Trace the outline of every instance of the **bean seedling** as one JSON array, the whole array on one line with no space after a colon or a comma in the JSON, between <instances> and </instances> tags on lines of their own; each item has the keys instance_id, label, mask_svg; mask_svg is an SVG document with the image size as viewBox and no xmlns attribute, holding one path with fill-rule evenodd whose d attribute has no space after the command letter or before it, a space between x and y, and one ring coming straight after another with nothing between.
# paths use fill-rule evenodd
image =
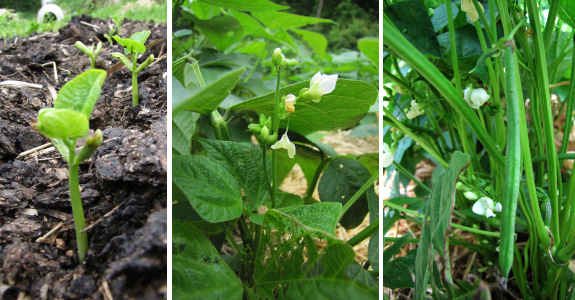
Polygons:
<instances>
[{"instance_id":1,"label":"bean seedling","mask_svg":"<svg viewBox=\"0 0 575 300\"><path fill-rule=\"evenodd\" d=\"M99 41L95 49L93 45L89 47L86 46L86 45L79 41L75 42L75 46L90 58L91 62L91 69L95 69L95 65L96 57L99 53L102 47L102 43L100 42Z\"/></svg>"},{"instance_id":2,"label":"bean seedling","mask_svg":"<svg viewBox=\"0 0 575 300\"><path fill-rule=\"evenodd\" d=\"M132 101L133 107L137 106L139 102L138 97L138 86L137 77L138 73L148 66L154 59L154 55L152 54L141 64L138 66L137 62L138 56L146 51L145 42L151 33L150 31L145 30L134 34L130 38L122 39L116 35L114 38L118 43L124 47L124 54L118 53L113 53L112 56L122 62L132 73ZM128 55L132 60L128 59L125 55Z\"/></svg>"},{"instance_id":3,"label":"bean seedling","mask_svg":"<svg viewBox=\"0 0 575 300\"><path fill-rule=\"evenodd\" d=\"M89 119L95 104L100 95L102 86L106 77L106 72L102 70L88 70L64 85L58 94L53 108L44 108L39 111L38 118L32 125L42 134L50 139L55 148L59 151L63 159L68 162L69 178L69 188L77 240L79 261L82 262L88 247L87 233L81 231L86 228L79 187L79 165L90 157L103 141L102 133L99 129L89 136ZM77 139L86 138L86 142L77 154L76 150Z\"/></svg>"}]
</instances>

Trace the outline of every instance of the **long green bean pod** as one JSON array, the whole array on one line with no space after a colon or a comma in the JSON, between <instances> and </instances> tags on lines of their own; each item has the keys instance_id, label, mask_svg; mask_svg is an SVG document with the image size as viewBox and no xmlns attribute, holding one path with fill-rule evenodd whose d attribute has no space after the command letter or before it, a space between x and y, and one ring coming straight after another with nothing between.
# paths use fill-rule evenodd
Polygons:
<instances>
[{"instance_id":1,"label":"long green bean pod","mask_svg":"<svg viewBox=\"0 0 575 300\"><path fill-rule=\"evenodd\" d=\"M519 118L519 103L517 87L515 77L516 76L514 63L513 59L514 41L512 40L505 43L505 90L507 113L507 144L505 160L505 177L503 195L503 201L501 219L501 228L500 249L499 254L502 277L501 282L502 286L506 288L508 276L513 264L515 226L515 220L519 190L519 186L521 178L520 170L521 164L521 156Z\"/></svg>"}]
</instances>

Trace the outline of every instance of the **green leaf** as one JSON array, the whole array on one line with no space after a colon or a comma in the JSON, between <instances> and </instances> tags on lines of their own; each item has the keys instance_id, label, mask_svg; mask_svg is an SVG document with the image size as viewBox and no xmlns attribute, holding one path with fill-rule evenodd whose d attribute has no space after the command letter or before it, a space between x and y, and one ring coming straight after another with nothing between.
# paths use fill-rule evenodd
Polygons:
<instances>
[{"instance_id":1,"label":"green leaf","mask_svg":"<svg viewBox=\"0 0 575 300\"><path fill-rule=\"evenodd\" d=\"M86 137L89 132L89 119L83 114L72 110L66 109L44 108L39 111L38 119L35 126L44 136L57 139L80 138Z\"/></svg>"},{"instance_id":2,"label":"green leaf","mask_svg":"<svg viewBox=\"0 0 575 300\"><path fill-rule=\"evenodd\" d=\"M296 163L300 166L305 177L308 189L312 182L317 169L322 161L322 156L321 152L316 151L308 147L303 147L297 147L297 154L294 159Z\"/></svg>"},{"instance_id":3,"label":"green leaf","mask_svg":"<svg viewBox=\"0 0 575 300\"><path fill-rule=\"evenodd\" d=\"M335 234L335 230L342 207L340 203L318 203L310 205L285 207L278 209L271 209L263 215L251 215L250 220L257 224L262 225L268 224L275 228L285 230L286 228L301 229L308 232L310 228L322 231L331 234Z\"/></svg>"},{"instance_id":4,"label":"green leaf","mask_svg":"<svg viewBox=\"0 0 575 300\"><path fill-rule=\"evenodd\" d=\"M276 207L277 209L294 206L300 206L304 204L304 200L300 196L289 193L283 191L278 189L276 192ZM272 204L271 199L268 192L268 195L264 201L264 205L266 205L266 207L271 208Z\"/></svg>"},{"instance_id":5,"label":"green leaf","mask_svg":"<svg viewBox=\"0 0 575 300\"><path fill-rule=\"evenodd\" d=\"M146 40L147 40L151 33L151 31L147 30L142 30L144 31L137 32L131 35L130 38L132 40L138 42L142 44L145 44ZM142 53L144 52L140 52L138 53Z\"/></svg>"},{"instance_id":6,"label":"green leaf","mask_svg":"<svg viewBox=\"0 0 575 300\"><path fill-rule=\"evenodd\" d=\"M181 83L172 76L172 114L175 116L184 111L192 111L204 114L208 114L217 109L219 105L230 93L239 79L245 68L241 68L236 70L228 72L197 93L191 95L181 84Z\"/></svg>"},{"instance_id":7,"label":"green leaf","mask_svg":"<svg viewBox=\"0 0 575 300\"><path fill-rule=\"evenodd\" d=\"M365 37L358 40L358 48L368 59L378 70L379 68L379 39L374 37Z\"/></svg>"},{"instance_id":8,"label":"green leaf","mask_svg":"<svg viewBox=\"0 0 575 300\"><path fill-rule=\"evenodd\" d=\"M173 234L172 241L173 246L172 283L173 299L234 299L241 300L243 293L243 285L236 275L220 256L217 251L208 239L195 227L191 223L172 220L172 230Z\"/></svg>"},{"instance_id":9,"label":"green leaf","mask_svg":"<svg viewBox=\"0 0 575 300\"><path fill-rule=\"evenodd\" d=\"M319 23L327 23L338 24L330 20L303 16L281 12L259 12L255 13L252 13L252 15L268 28L276 30L277 29L282 28L286 30L296 28L302 27Z\"/></svg>"},{"instance_id":10,"label":"green leaf","mask_svg":"<svg viewBox=\"0 0 575 300\"><path fill-rule=\"evenodd\" d=\"M190 11L190 13L192 13L197 17L202 20L206 20L210 19L220 13L221 11L219 8L209 4L203 3L199 1L192 1L189 8L185 6L180 6L182 10Z\"/></svg>"},{"instance_id":11,"label":"green leaf","mask_svg":"<svg viewBox=\"0 0 575 300\"><path fill-rule=\"evenodd\" d=\"M220 52L222 52L228 49L242 39L244 35L244 29L240 24L237 19L231 16L216 17L208 20L201 20L189 12L184 10L182 13L186 18L191 20L214 45Z\"/></svg>"},{"instance_id":12,"label":"green leaf","mask_svg":"<svg viewBox=\"0 0 575 300\"><path fill-rule=\"evenodd\" d=\"M279 10L288 9L289 7L276 4L268 0L199 0L197 1L229 9L232 9L240 11L257 12L262 12Z\"/></svg>"},{"instance_id":13,"label":"green leaf","mask_svg":"<svg viewBox=\"0 0 575 300\"><path fill-rule=\"evenodd\" d=\"M376 88L372 85L365 82L352 80L338 79L336 87L332 93L322 96L321 100L318 104L312 101L298 101L295 106L295 113L291 113L289 124L289 130L305 135L318 131L327 131L352 127L356 125L365 115L368 111L371 105L376 101L378 93ZM275 91L266 95L248 100L229 108L232 110L252 110L269 115L274 114L274 107ZM280 95L292 94L297 95L302 88L309 88L309 81L305 81L285 87L280 90ZM282 120L279 125L283 128L287 128L287 120Z\"/></svg>"},{"instance_id":14,"label":"green leaf","mask_svg":"<svg viewBox=\"0 0 575 300\"><path fill-rule=\"evenodd\" d=\"M174 156L172 159L172 183L174 198L181 201L185 200L189 201L198 214L206 221L213 223L231 220L240 216L243 208L240 189L234 177L220 165L206 157L200 156Z\"/></svg>"},{"instance_id":15,"label":"green leaf","mask_svg":"<svg viewBox=\"0 0 575 300\"><path fill-rule=\"evenodd\" d=\"M371 177L366 168L360 163L351 159L346 159L339 158L335 159L331 159L327 168L324 172L318 184L318 190L320 199L323 203L328 202L336 202L344 205ZM340 221L341 225L347 229L355 228L361 224L369 210L367 199L367 195L363 194L350 208L343 216Z\"/></svg>"},{"instance_id":16,"label":"green leaf","mask_svg":"<svg viewBox=\"0 0 575 300\"><path fill-rule=\"evenodd\" d=\"M371 268L375 271L379 271L380 260L379 259L380 248L379 237L379 232L375 232L371 237L368 243L368 259L370 263Z\"/></svg>"},{"instance_id":17,"label":"green leaf","mask_svg":"<svg viewBox=\"0 0 575 300\"><path fill-rule=\"evenodd\" d=\"M384 12L398 29L410 43L414 45L422 54L430 54L438 57L442 57L440 50L439 43L431 20L428 14L427 9L423 3L412 1L404 1L393 4L387 7Z\"/></svg>"},{"instance_id":18,"label":"green leaf","mask_svg":"<svg viewBox=\"0 0 575 300\"><path fill-rule=\"evenodd\" d=\"M370 173L372 175L379 170L379 154L377 153L367 153L361 155L357 157L357 161L359 161Z\"/></svg>"},{"instance_id":19,"label":"green leaf","mask_svg":"<svg viewBox=\"0 0 575 300\"><path fill-rule=\"evenodd\" d=\"M377 293L378 295L377 289L371 291L359 283L353 282L355 281L318 278L306 280L301 283L291 285L287 295L286 299L321 299L319 298L334 300L365 299L378 299Z\"/></svg>"},{"instance_id":20,"label":"green leaf","mask_svg":"<svg viewBox=\"0 0 575 300\"><path fill-rule=\"evenodd\" d=\"M120 38L120 37L116 35L112 37L121 45L130 52L135 53L144 53L146 49L145 45L142 43L128 38L124 39Z\"/></svg>"},{"instance_id":21,"label":"green leaf","mask_svg":"<svg viewBox=\"0 0 575 300\"><path fill-rule=\"evenodd\" d=\"M415 269L417 265L416 260L417 250L412 250L404 257L400 257L392 261L385 263L380 269L380 276L383 281L383 286L387 287L391 289L400 288L414 288L414 283L412 278L412 274L415 273ZM418 295L417 292L415 295L417 300Z\"/></svg>"},{"instance_id":22,"label":"green leaf","mask_svg":"<svg viewBox=\"0 0 575 300\"><path fill-rule=\"evenodd\" d=\"M378 279L367 270L364 269L360 264L356 263L354 264L348 265L346 269L346 274L350 279L361 282L367 285L367 286L374 287L378 286Z\"/></svg>"},{"instance_id":23,"label":"green leaf","mask_svg":"<svg viewBox=\"0 0 575 300\"><path fill-rule=\"evenodd\" d=\"M445 171L433 185L430 197L428 203L429 214L431 219L430 224L431 234L435 249L444 257L445 243L445 238L451 223L451 216L454 205L455 197L455 186L458 180L460 173L469 165L469 156L456 150L453 155L448 167Z\"/></svg>"},{"instance_id":24,"label":"green leaf","mask_svg":"<svg viewBox=\"0 0 575 300\"><path fill-rule=\"evenodd\" d=\"M447 15L446 4L444 3L435 8L433 16L431 19L431 21L433 25L434 31L437 32L444 28L444 27L448 25L448 20ZM459 11L458 7L452 2L451 5L452 15L453 19L455 19Z\"/></svg>"},{"instance_id":25,"label":"green leaf","mask_svg":"<svg viewBox=\"0 0 575 300\"><path fill-rule=\"evenodd\" d=\"M199 60L199 66L203 68L210 66L227 66L231 67L236 66L249 68L253 67L254 61L249 55L245 55L240 53L234 53L226 54L217 52L215 53L209 53L202 56Z\"/></svg>"},{"instance_id":26,"label":"green leaf","mask_svg":"<svg viewBox=\"0 0 575 300\"><path fill-rule=\"evenodd\" d=\"M172 151L173 155L190 155L191 149L191 144L192 138L196 130L196 123L201 115L197 113L193 112L186 111L172 118Z\"/></svg>"},{"instance_id":27,"label":"green leaf","mask_svg":"<svg viewBox=\"0 0 575 300\"><path fill-rule=\"evenodd\" d=\"M244 205L248 210L252 211L256 210L262 206L266 197L269 193L267 182L271 182L271 176L267 181L264 169L261 149L251 146L246 146L238 143L225 141L201 139L196 139L204 148L207 153L208 157L222 166L233 176L243 192L243 197ZM268 174L271 174L271 160L266 154Z\"/></svg>"},{"instance_id":28,"label":"green leaf","mask_svg":"<svg viewBox=\"0 0 575 300\"><path fill-rule=\"evenodd\" d=\"M423 299L427 285L427 281L430 273L428 268L431 260L431 242L435 246L435 250L439 251L441 256L444 257L445 241L445 237L450 225L451 217L454 201L454 189L461 172L468 164L469 160L469 156L458 151L455 151L446 170L433 184L425 215L425 220L430 217L430 221L423 222L419 246L417 250L417 254L415 276L415 293L416 299Z\"/></svg>"},{"instance_id":29,"label":"green leaf","mask_svg":"<svg viewBox=\"0 0 575 300\"><path fill-rule=\"evenodd\" d=\"M575 4L573 1L569 0L560 0L558 11L559 17L566 23L573 28L575 28Z\"/></svg>"},{"instance_id":30,"label":"green leaf","mask_svg":"<svg viewBox=\"0 0 575 300\"><path fill-rule=\"evenodd\" d=\"M59 92L54 104L54 108L61 109L68 109L82 113L89 119L93 110L95 104L101 93L102 86L106 77L106 71L102 70L88 70L66 83Z\"/></svg>"},{"instance_id":31,"label":"green leaf","mask_svg":"<svg viewBox=\"0 0 575 300\"><path fill-rule=\"evenodd\" d=\"M244 34L246 35L250 35L255 32L259 30L264 28L261 24L250 15L248 14L236 11L233 11L232 14L234 18L236 18L244 29ZM270 36L272 35L268 33Z\"/></svg>"},{"instance_id":32,"label":"green leaf","mask_svg":"<svg viewBox=\"0 0 575 300\"><path fill-rule=\"evenodd\" d=\"M314 32L306 30L296 29L291 29L291 31L295 33L301 37L312 49L318 55L323 58L325 54L328 43L327 39L321 34Z\"/></svg>"}]
</instances>

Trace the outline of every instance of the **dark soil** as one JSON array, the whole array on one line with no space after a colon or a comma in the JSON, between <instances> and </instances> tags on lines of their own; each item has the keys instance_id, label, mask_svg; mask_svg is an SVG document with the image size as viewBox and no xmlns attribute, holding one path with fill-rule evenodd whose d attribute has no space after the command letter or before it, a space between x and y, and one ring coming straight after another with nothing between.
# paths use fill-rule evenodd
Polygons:
<instances>
[{"instance_id":1,"label":"dark soil","mask_svg":"<svg viewBox=\"0 0 575 300\"><path fill-rule=\"evenodd\" d=\"M118 61L111 57L112 52L122 52L118 45L111 46L103 35L109 32L109 21L84 16L75 18L57 33L38 34L6 40L6 44L0 42L0 81L13 80L42 84L42 89L17 89L0 86L0 299L14 299L20 296L35 299L146 299L165 299L167 290L167 215L166 211L167 129L166 125L167 85L164 75L167 70L166 53L166 24L161 24L127 21L122 26L120 37L128 37L133 33L146 29L153 31L147 43L160 40L139 59L143 61L152 52L158 61L138 75L140 105L133 109L131 103L131 73L125 68L110 70ZM67 166L58 152L47 149L19 158L20 153L50 142L29 126L40 108L53 106L54 100L49 89L57 91L67 82L90 67L89 59L73 45L78 40L87 45L95 44L99 40L104 44L96 64L97 68L108 70L108 76L90 122L91 129L103 129L104 142L90 160L80 166L80 183L90 245L85 261L80 265L78 260L74 226L68 189ZM58 80L55 79L52 62L56 63ZM55 228L54 234L44 236ZM82 22L98 26L92 28Z\"/></svg>"}]
</instances>

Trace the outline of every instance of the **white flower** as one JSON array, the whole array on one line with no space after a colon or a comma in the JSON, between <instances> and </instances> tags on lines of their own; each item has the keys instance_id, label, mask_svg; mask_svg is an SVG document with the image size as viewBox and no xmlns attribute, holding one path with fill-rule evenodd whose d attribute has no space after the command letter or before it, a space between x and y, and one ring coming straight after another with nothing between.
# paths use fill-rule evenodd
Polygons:
<instances>
[{"instance_id":1,"label":"white flower","mask_svg":"<svg viewBox=\"0 0 575 300\"><path fill-rule=\"evenodd\" d=\"M467 13L467 14L469 18L472 22L476 22L478 20L478 16L479 16L477 11L471 0L461 0L461 10ZM482 12L484 11L482 4L478 2L478 3L481 8Z\"/></svg>"},{"instance_id":2,"label":"white flower","mask_svg":"<svg viewBox=\"0 0 575 300\"><path fill-rule=\"evenodd\" d=\"M487 197L482 197L473 205L472 210L475 213L479 215L483 215L488 218L491 217L495 217L494 211L500 212L502 208L501 204L499 203L498 202L495 206L493 203L492 199L491 199Z\"/></svg>"},{"instance_id":3,"label":"white flower","mask_svg":"<svg viewBox=\"0 0 575 300\"><path fill-rule=\"evenodd\" d=\"M296 97L292 94L290 94L285 97L285 111L292 113L295 111L294 103L296 99Z\"/></svg>"},{"instance_id":4,"label":"white flower","mask_svg":"<svg viewBox=\"0 0 575 300\"><path fill-rule=\"evenodd\" d=\"M383 148L384 154L382 155L383 167L386 168L393 164L394 158L394 154L397 152L392 150L387 143L383 143Z\"/></svg>"},{"instance_id":5,"label":"white flower","mask_svg":"<svg viewBox=\"0 0 575 300\"><path fill-rule=\"evenodd\" d=\"M288 134L284 134L281 139L271 146L272 149L285 149L288 151L288 155L290 158L294 158L296 151L295 144L291 143L287 135Z\"/></svg>"},{"instance_id":6,"label":"white flower","mask_svg":"<svg viewBox=\"0 0 575 300\"><path fill-rule=\"evenodd\" d=\"M418 103L414 100L411 101L411 106L410 111L408 111L406 115L408 119L412 119L420 115L426 114L425 113L425 112Z\"/></svg>"},{"instance_id":7,"label":"white flower","mask_svg":"<svg viewBox=\"0 0 575 300\"><path fill-rule=\"evenodd\" d=\"M477 109L485 103L490 97L484 89L480 88L476 89L472 89L471 84L464 92L464 98L470 107Z\"/></svg>"},{"instance_id":8,"label":"white flower","mask_svg":"<svg viewBox=\"0 0 575 300\"><path fill-rule=\"evenodd\" d=\"M312 77L309 90L303 93L302 97L306 99L310 99L316 103L320 101L322 95L329 94L335 89L338 76L337 74L333 75L323 75L319 72Z\"/></svg>"}]
</instances>

